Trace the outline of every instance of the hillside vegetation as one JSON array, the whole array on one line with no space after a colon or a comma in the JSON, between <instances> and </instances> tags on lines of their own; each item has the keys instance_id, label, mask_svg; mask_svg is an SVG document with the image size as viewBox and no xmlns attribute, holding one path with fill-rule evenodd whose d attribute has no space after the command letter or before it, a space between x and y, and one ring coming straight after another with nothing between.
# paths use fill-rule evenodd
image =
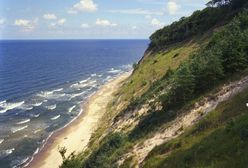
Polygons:
<instances>
[{"instance_id":1,"label":"hillside vegetation","mask_svg":"<svg viewBox=\"0 0 248 168\"><path fill-rule=\"evenodd\" d=\"M167 127L169 123L191 108L205 96L209 96L222 86L234 80L238 80L247 75L248 59L248 7L247 0L212 0L204 10L195 12L192 16L184 18L154 33L151 37L151 43L145 55L139 63L134 66L134 72L115 95L117 99L109 104L107 113L99 124L99 128L92 137L88 149L78 155L73 154L66 158L60 168L96 168L133 167L137 166L144 167L239 167L245 167L248 163L246 155L248 151L247 120L247 113L246 101L248 97L247 90L220 104L216 109L205 116L191 128L182 128L182 134L148 152L146 159L142 162L135 154L135 145L144 143L148 139L155 136L158 132Z\"/></svg>"}]
</instances>

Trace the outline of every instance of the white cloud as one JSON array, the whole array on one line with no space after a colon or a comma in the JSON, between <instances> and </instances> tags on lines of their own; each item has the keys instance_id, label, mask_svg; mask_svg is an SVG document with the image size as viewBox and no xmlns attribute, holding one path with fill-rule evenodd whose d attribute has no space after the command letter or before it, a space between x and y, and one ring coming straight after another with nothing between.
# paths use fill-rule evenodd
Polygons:
<instances>
[{"instance_id":1,"label":"white cloud","mask_svg":"<svg viewBox=\"0 0 248 168\"><path fill-rule=\"evenodd\" d=\"M5 23L5 19L4 18L0 18L0 25L3 25Z\"/></svg>"},{"instance_id":2,"label":"white cloud","mask_svg":"<svg viewBox=\"0 0 248 168\"><path fill-rule=\"evenodd\" d=\"M139 8L135 9L123 9L111 10L107 11L111 13L116 13L129 14L144 15L163 15L163 12L155 11L146 10Z\"/></svg>"},{"instance_id":3,"label":"white cloud","mask_svg":"<svg viewBox=\"0 0 248 168\"><path fill-rule=\"evenodd\" d=\"M56 20L57 18L57 16L53 14L44 14L43 17L44 19L51 20Z\"/></svg>"},{"instance_id":4,"label":"white cloud","mask_svg":"<svg viewBox=\"0 0 248 168\"><path fill-rule=\"evenodd\" d=\"M62 18L58 20L57 21L50 24L49 26L52 27L61 26L65 24L66 20L65 18Z\"/></svg>"},{"instance_id":5,"label":"white cloud","mask_svg":"<svg viewBox=\"0 0 248 168\"><path fill-rule=\"evenodd\" d=\"M60 19L57 21L58 26L59 25L63 25L66 21L66 19L64 18Z\"/></svg>"},{"instance_id":6,"label":"white cloud","mask_svg":"<svg viewBox=\"0 0 248 168\"><path fill-rule=\"evenodd\" d=\"M104 27L109 26L114 27L118 25L115 23L110 22L109 20L103 19L97 19L96 21L96 25L102 26L106 26Z\"/></svg>"},{"instance_id":7,"label":"white cloud","mask_svg":"<svg viewBox=\"0 0 248 168\"><path fill-rule=\"evenodd\" d=\"M24 31L32 31L34 29L38 22L38 18L36 18L32 20L20 19L15 20L14 25L21 27L23 30Z\"/></svg>"},{"instance_id":8,"label":"white cloud","mask_svg":"<svg viewBox=\"0 0 248 168\"><path fill-rule=\"evenodd\" d=\"M97 4L92 1L94 0L79 0L81 1L73 5L73 7L66 12L70 14L75 14L81 11L86 12L94 12L98 10Z\"/></svg>"},{"instance_id":9,"label":"white cloud","mask_svg":"<svg viewBox=\"0 0 248 168\"><path fill-rule=\"evenodd\" d=\"M180 7L177 3L173 1L169 1L167 4L167 9L169 14L172 15L176 14L176 13L180 8Z\"/></svg>"},{"instance_id":10,"label":"white cloud","mask_svg":"<svg viewBox=\"0 0 248 168\"><path fill-rule=\"evenodd\" d=\"M90 27L89 24L85 23L83 23L82 25L81 23L81 28L89 28Z\"/></svg>"},{"instance_id":11,"label":"white cloud","mask_svg":"<svg viewBox=\"0 0 248 168\"><path fill-rule=\"evenodd\" d=\"M154 26L159 27L163 27L164 25L164 23L163 23L157 19L155 18L154 17L151 21L151 25Z\"/></svg>"}]
</instances>

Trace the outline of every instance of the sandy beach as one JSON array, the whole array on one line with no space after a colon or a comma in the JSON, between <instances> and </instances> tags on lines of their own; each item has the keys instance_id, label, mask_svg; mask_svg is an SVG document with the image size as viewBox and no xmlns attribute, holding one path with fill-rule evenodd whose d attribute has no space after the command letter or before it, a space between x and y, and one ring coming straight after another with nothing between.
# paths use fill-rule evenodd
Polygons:
<instances>
[{"instance_id":1,"label":"sandy beach","mask_svg":"<svg viewBox=\"0 0 248 168\"><path fill-rule=\"evenodd\" d=\"M104 113L107 105L113 98L113 94L117 89L122 81L126 79L131 73L126 73L121 75L115 79L109 82L101 87L98 92L97 92L88 99L86 103L82 104L83 113L75 120L65 128L53 134L43 149L36 155L31 163L26 167L33 168L57 168L61 165L62 161L62 157L60 155L58 151L58 147L64 147L67 149L66 156L75 151L77 153L83 151L86 147L89 141L92 134L97 127L97 123Z\"/></svg>"}]
</instances>

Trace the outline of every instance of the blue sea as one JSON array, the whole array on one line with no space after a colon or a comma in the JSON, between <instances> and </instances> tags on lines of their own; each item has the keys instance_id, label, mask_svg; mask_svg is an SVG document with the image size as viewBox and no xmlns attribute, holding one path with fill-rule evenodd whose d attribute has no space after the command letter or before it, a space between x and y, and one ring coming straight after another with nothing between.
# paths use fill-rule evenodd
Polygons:
<instances>
[{"instance_id":1,"label":"blue sea","mask_svg":"<svg viewBox=\"0 0 248 168\"><path fill-rule=\"evenodd\" d=\"M149 40L32 40L28 41L24 40L17 41L13 40L7 41L8 40L0 41L0 168L19 167L23 167L31 160L33 156L39 152L46 142L48 138L52 133L68 124L76 117L84 111L79 107L88 97L98 90L100 86L116 77L120 74L132 70L132 64L138 61L142 56L149 43Z\"/></svg>"}]
</instances>

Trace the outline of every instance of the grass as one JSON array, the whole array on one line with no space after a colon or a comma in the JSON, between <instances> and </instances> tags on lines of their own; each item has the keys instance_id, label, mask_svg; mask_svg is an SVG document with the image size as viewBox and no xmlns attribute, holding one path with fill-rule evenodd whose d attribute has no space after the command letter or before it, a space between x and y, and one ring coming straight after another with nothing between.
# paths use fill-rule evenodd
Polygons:
<instances>
[{"instance_id":1,"label":"grass","mask_svg":"<svg viewBox=\"0 0 248 168\"><path fill-rule=\"evenodd\" d=\"M248 109L246 105L248 98L248 89L247 89L231 99L220 104L215 110L211 112L196 125L189 129L181 136L157 147L149 154L144 163L144 167L151 168L149 167L160 168L172 167L174 168L181 167L179 168L188 167L192 168L197 167L208 167L219 168L238 167L243 168L247 167L248 163Z\"/></svg>"},{"instance_id":2,"label":"grass","mask_svg":"<svg viewBox=\"0 0 248 168\"><path fill-rule=\"evenodd\" d=\"M121 88L119 92L122 96L123 101L124 100L129 101L140 96L146 92L153 83L153 82L158 80L162 78L166 73L169 68L174 69L176 69L181 63L182 62L189 58L190 55L199 48L200 45L196 42L195 41L192 41L181 44L179 44L175 46L170 48L166 51L162 51L153 55L149 56L148 56L144 59L143 60L141 64L139 64L135 71L132 75L128 80L125 85Z\"/></svg>"}]
</instances>

